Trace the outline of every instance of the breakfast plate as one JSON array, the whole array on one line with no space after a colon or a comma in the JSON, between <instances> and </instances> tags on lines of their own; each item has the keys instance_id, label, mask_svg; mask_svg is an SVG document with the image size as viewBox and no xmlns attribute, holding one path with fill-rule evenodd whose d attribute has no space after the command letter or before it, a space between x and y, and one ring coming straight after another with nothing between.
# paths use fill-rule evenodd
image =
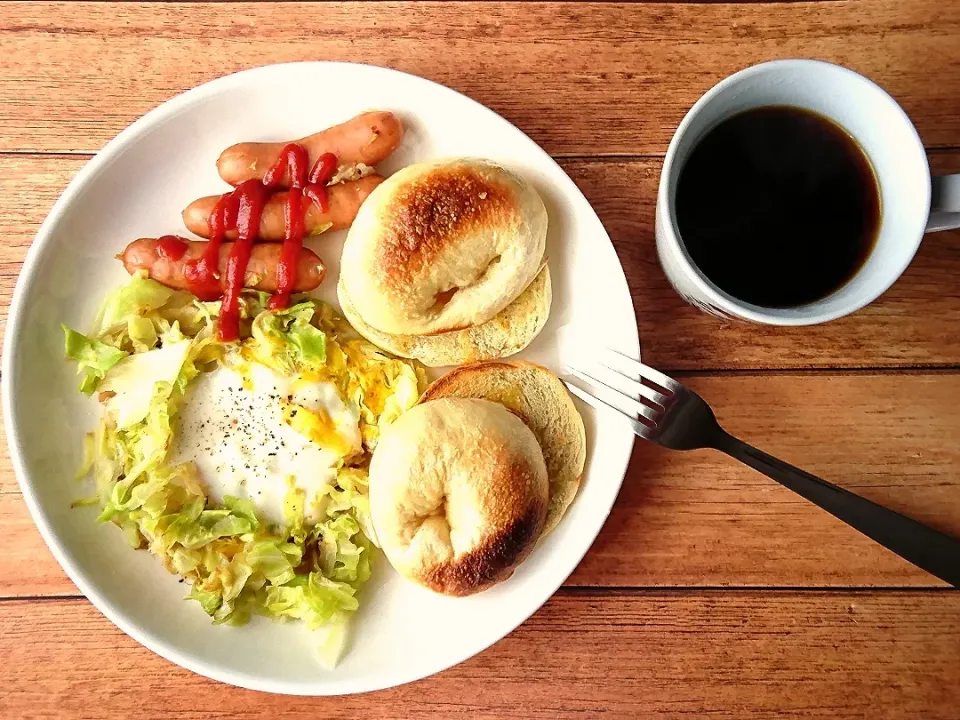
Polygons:
<instances>
[{"instance_id":1,"label":"breakfast plate","mask_svg":"<svg viewBox=\"0 0 960 720\"><path fill-rule=\"evenodd\" d=\"M578 495L561 523L505 583L464 599L440 596L398 577L383 558L377 560L351 627L352 637L339 665L331 669L318 668L310 632L298 623L272 623L261 617L242 627L215 626L193 603L183 603L185 589L146 552L132 552L114 528L94 523L95 510L70 507L84 492L73 478L80 462L83 432L96 425L96 405L77 393L74 368L64 362L61 324L87 328L106 292L127 277L113 257L133 238L183 232L179 210L198 197L227 190L214 165L221 150L232 142L302 137L375 106L397 114L406 128L403 144L379 168L385 175L412 163L454 156L487 158L524 177L542 196L549 220L546 251L553 288L553 306L546 327L518 357L562 371L559 328L575 328L578 344L597 343L638 357L639 349L633 305L620 263L603 226L577 187L544 151L507 121L472 100L430 81L387 69L351 64L317 62L269 66L218 79L168 101L127 128L78 174L50 212L26 258L11 305L3 353L2 403L10 454L28 507L51 551L80 590L118 627L158 654L190 670L227 683L268 692L309 695L332 695L374 690L417 680L463 661L499 640L534 613L573 571L599 532L619 491L635 439L629 425L615 414L599 414L579 405L587 433L587 465ZM314 295L334 304L344 232L309 239L327 266L328 278Z\"/></svg>"}]
</instances>

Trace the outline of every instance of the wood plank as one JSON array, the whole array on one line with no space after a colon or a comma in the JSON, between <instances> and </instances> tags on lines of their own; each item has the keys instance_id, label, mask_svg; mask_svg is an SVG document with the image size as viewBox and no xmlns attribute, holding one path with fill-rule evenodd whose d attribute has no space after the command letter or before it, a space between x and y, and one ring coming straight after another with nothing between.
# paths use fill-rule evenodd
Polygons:
<instances>
[{"instance_id":1,"label":"wood plank","mask_svg":"<svg viewBox=\"0 0 960 720\"><path fill-rule=\"evenodd\" d=\"M512 120L553 154L661 154L685 110L717 80L749 64L776 58L813 57L845 64L871 77L888 89L913 117L927 146L960 145L960 5L939 0L874 0L829 3L755 4L400 3L232 3L228 13L220 3L128 3L105 6L95 3L2 3L0 41L5 50L0 69L0 150L95 150L141 114L177 93L221 75L267 63L318 59L362 61L420 74L466 93Z\"/></svg>"},{"instance_id":2,"label":"wood plank","mask_svg":"<svg viewBox=\"0 0 960 720\"><path fill-rule=\"evenodd\" d=\"M368 695L333 698L303 698L266 695L221 685L173 666L125 636L83 600L0 603L0 684L0 715L11 718L66 716L73 718L131 717L192 719L329 717L400 718L450 717L463 713L472 718L575 718L700 717L723 718L908 718L955 720L960 695L960 593L802 593L741 592L735 593L647 593L635 595L557 595L518 630L473 660L419 683Z\"/></svg>"},{"instance_id":3,"label":"wood plank","mask_svg":"<svg viewBox=\"0 0 960 720\"><path fill-rule=\"evenodd\" d=\"M27 510L26 504L18 493L0 495L0 525L3 529L2 533L5 558L0 563L3 572L10 570L12 575L0 583L0 596L28 597L35 596L74 596L80 594L79 590L69 579L57 563L43 541Z\"/></svg>"},{"instance_id":4,"label":"wood plank","mask_svg":"<svg viewBox=\"0 0 960 720\"><path fill-rule=\"evenodd\" d=\"M660 172L660 160L648 159L630 161L566 159L561 162L590 200L613 238L634 296L645 359L652 364L670 370L832 367L960 366L960 295L956 291L956 279L960 274L960 232L929 234L908 272L883 298L854 316L812 328L774 328L738 323L725 323L684 303L668 284L657 261L653 233L656 191ZM71 156L0 155L0 232L5 240L0 246L0 323L2 327L22 259L40 223L62 189L88 158ZM935 152L930 157L936 172L960 172L960 152Z\"/></svg>"},{"instance_id":5,"label":"wood plank","mask_svg":"<svg viewBox=\"0 0 960 720\"><path fill-rule=\"evenodd\" d=\"M638 442L621 494L600 536L567 584L586 587L785 586L933 586L941 583L775 483L732 460L712 451L672 452ZM785 375L694 377L686 381L712 403L720 419L731 432L822 477L960 537L960 421L960 373L920 375ZM0 555L0 598L77 593L43 544L17 491L9 462L0 463L0 517L5 549Z\"/></svg>"}]
</instances>

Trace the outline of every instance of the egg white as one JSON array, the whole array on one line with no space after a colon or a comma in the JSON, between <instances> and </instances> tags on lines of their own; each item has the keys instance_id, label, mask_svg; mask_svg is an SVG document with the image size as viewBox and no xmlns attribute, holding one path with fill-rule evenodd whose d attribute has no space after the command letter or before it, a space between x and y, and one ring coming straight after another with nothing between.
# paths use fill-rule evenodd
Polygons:
<instances>
[{"instance_id":1,"label":"egg white","mask_svg":"<svg viewBox=\"0 0 960 720\"><path fill-rule=\"evenodd\" d=\"M362 450L358 408L344 401L335 385L329 381L285 376L259 363L246 362L229 366L221 366L196 378L189 388L178 416L172 459L174 463L194 461L211 499L219 504L227 495L251 500L269 523L284 522L284 500L291 486L305 491L307 519L313 521L312 506L318 492L334 481L343 457ZM298 411L314 419L321 418L328 431L308 437L291 427L291 419Z\"/></svg>"}]
</instances>

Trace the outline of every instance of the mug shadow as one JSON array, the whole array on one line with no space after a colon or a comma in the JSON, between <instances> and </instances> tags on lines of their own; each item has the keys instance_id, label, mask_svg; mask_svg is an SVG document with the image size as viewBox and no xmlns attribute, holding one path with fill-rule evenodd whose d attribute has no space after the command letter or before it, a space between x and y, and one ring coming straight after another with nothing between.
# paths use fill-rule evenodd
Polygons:
<instances>
[{"instance_id":1,"label":"mug shadow","mask_svg":"<svg viewBox=\"0 0 960 720\"><path fill-rule=\"evenodd\" d=\"M655 230L656 200L662 161L645 159L636 161L580 160L565 161L564 167L590 202L611 238L626 277L637 320L643 362L665 371L690 368L710 363L713 367L724 354L715 337L724 335L728 322L705 314L685 301L671 286L660 264L656 248Z\"/></svg>"}]
</instances>

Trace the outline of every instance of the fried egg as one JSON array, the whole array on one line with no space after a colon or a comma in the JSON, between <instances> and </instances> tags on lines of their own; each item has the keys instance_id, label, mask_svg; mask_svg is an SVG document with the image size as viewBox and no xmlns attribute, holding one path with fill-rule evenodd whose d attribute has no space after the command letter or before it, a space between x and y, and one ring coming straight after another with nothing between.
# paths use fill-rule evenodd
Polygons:
<instances>
[{"instance_id":1,"label":"fried egg","mask_svg":"<svg viewBox=\"0 0 960 720\"><path fill-rule=\"evenodd\" d=\"M269 523L284 523L284 499L292 486L304 490L307 520L315 520L311 508L318 491L334 482L344 459L362 450L359 408L344 401L334 383L317 377L285 376L260 363L245 361L221 366L196 378L191 384L179 413L172 456L174 463L194 461L212 502L222 503L225 496L249 498Z\"/></svg>"}]
</instances>

